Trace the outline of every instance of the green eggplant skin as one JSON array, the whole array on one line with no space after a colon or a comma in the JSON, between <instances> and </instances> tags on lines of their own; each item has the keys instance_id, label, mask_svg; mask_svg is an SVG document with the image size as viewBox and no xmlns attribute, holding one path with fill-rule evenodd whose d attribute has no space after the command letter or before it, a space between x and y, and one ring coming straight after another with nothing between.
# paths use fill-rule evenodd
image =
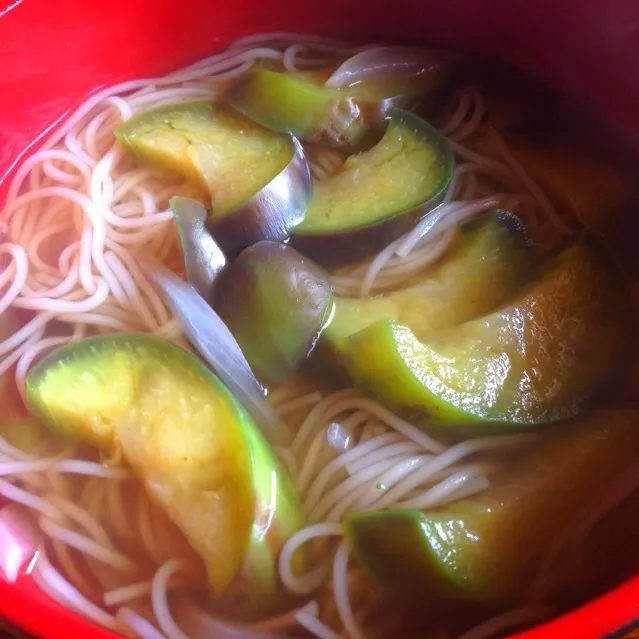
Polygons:
<instances>
[{"instance_id":1,"label":"green eggplant skin","mask_svg":"<svg viewBox=\"0 0 639 639\"><path fill-rule=\"evenodd\" d=\"M197 101L163 106L137 114L116 130L116 136L125 149L144 164L178 173L204 188L210 195L214 216L228 213L253 196L285 168L294 153L290 137L271 132L225 106L208 101Z\"/></svg>"},{"instance_id":2,"label":"green eggplant skin","mask_svg":"<svg viewBox=\"0 0 639 639\"><path fill-rule=\"evenodd\" d=\"M226 616L239 614L257 617L286 602L277 579L276 556L285 539L302 525L301 511L291 480L250 416L213 373L189 353L149 335L118 333L85 339L60 348L33 366L27 378L27 398L34 413L53 431L66 437L92 444L109 453L120 452L143 483L151 499L164 509L205 563L214 599L224 598Z\"/></svg>"},{"instance_id":3,"label":"green eggplant skin","mask_svg":"<svg viewBox=\"0 0 639 639\"><path fill-rule=\"evenodd\" d=\"M355 383L393 410L420 422L454 430L463 430L477 434L526 428L570 418L580 413L624 372L634 343L633 315L625 284L608 258L588 237L573 243L548 264L537 280L496 311L438 333L422 343L408 327L389 320L382 320L348 338L344 353L345 365Z\"/></svg>"},{"instance_id":4,"label":"green eggplant skin","mask_svg":"<svg viewBox=\"0 0 639 639\"><path fill-rule=\"evenodd\" d=\"M321 340L337 344L382 319L390 319L410 327L419 339L424 339L436 331L451 327L479 316L502 303L522 286L535 273L536 259L534 248L522 222L516 215L504 210L495 210L486 213L462 226L453 244L443 257L407 286L391 292L365 298L335 297L335 313Z\"/></svg>"},{"instance_id":5,"label":"green eggplant skin","mask_svg":"<svg viewBox=\"0 0 639 639\"><path fill-rule=\"evenodd\" d=\"M332 75L332 69L288 72L270 69L264 64L256 65L248 72L229 84L224 97L235 109L273 131L289 133L307 142L351 150L375 137L392 109L414 107L427 100L459 67L461 59L439 51L431 51L421 67L405 73L373 74L347 86L332 87L326 83ZM416 55L414 49L408 55Z\"/></svg>"},{"instance_id":6,"label":"green eggplant skin","mask_svg":"<svg viewBox=\"0 0 639 639\"><path fill-rule=\"evenodd\" d=\"M334 267L354 262L377 252L393 240L413 228L420 219L442 202L452 179L454 162L450 142L424 120L413 114L399 109L394 109L383 138L370 149L350 156L336 174L314 183L313 197L301 224L296 227L291 237L291 245L322 266Z\"/></svg>"},{"instance_id":7,"label":"green eggplant skin","mask_svg":"<svg viewBox=\"0 0 639 639\"><path fill-rule=\"evenodd\" d=\"M425 512L414 510L392 510L351 514L345 524L346 533L355 555L380 584L426 606L473 606L508 609L526 602L545 553L560 534L577 523L585 511L605 495L607 485L635 460L639 446L639 411L631 409L597 410L574 421L553 427L519 454L515 453L504 469L491 479L491 484L483 493ZM566 581L573 590L579 588L579 579L577 575ZM600 552L606 552L605 542Z\"/></svg>"},{"instance_id":8,"label":"green eggplant skin","mask_svg":"<svg viewBox=\"0 0 639 639\"><path fill-rule=\"evenodd\" d=\"M343 360L349 337L383 319L393 320L409 327L418 339L425 340L436 331L451 327L485 313L502 303L536 273L537 261L536 250L519 217L505 210L494 210L486 213L462 225L457 236L443 257L401 289L365 298L354 298L335 296L333 314L308 362L314 373L332 385L347 387L351 382Z\"/></svg>"},{"instance_id":9,"label":"green eggplant skin","mask_svg":"<svg viewBox=\"0 0 639 639\"><path fill-rule=\"evenodd\" d=\"M319 84L317 74L280 72L261 67L257 67L233 82L227 91L226 98L235 109L272 131L289 133L307 142L336 147L352 148L360 144L375 127L381 124L383 117L379 99L370 104Z\"/></svg>"}]
</instances>

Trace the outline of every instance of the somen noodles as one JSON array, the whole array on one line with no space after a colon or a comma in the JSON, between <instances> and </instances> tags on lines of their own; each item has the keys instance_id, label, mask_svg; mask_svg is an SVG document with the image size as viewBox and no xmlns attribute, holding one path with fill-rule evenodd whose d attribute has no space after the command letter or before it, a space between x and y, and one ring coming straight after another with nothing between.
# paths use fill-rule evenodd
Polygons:
<instances>
[{"instance_id":1,"label":"somen noodles","mask_svg":"<svg viewBox=\"0 0 639 639\"><path fill-rule=\"evenodd\" d=\"M285 541L276 563L283 588L296 597L290 609L262 621L231 621L207 607L205 578L200 561L170 517L151 500L122 457L106 458L89 447L47 435L34 421L28 447L3 432L0 438L0 494L25 521L37 522L37 559L30 568L33 579L53 599L100 625L125 635L156 639L309 636L325 639L371 639L397 636L401 629L385 593L354 558L342 524L348 513L394 508L433 509L483 492L504 461L541 436L537 431L452 438L436 430L428 432L355 388L332 389L304 371L269 390L268 400L293 434L291 445L277 450L299 494L305 526ZM60 346L92 335L116 332L144 332L193 351L145 264L160 263L180 274L184 263L168 200L175 196L198 197L198 190L189 179L138 164L114 138L114 130L136 114L159 106L222 98L230 82L248 72L256 61L290 72L324 69L368 49L318 37L274 34L241 39L224 51L164 77L133 80L96 92L74 111L16 171L2 211L0 317L15 313L23 324L0 334L0 374L14 375L18 391L25 399L25 380L35 361ZM431 121L449 138L455 158L454 177L443 201L411 229L365 260L330 269L330 281L337 296L364 297L397 290L437 263L454 245L462 223L498 208L516 213L543 252L553 251L581 229L581 223L558 208L519 161L490 117L483 94L470 84L453 90ZM555 602L531 600L529 605L467 624L463 634L434 618L432 636L485 639L540 620L562 609ZM595 503L582 525L548 550L546 573L571 560L574 544L584 545L591 529L639 486L636 466ZM349 152L305 142L311 176L318 183L341 171ZM310 559L302 573L296 569L295 555L303 547Z\"/></svg>"}]
</instances>

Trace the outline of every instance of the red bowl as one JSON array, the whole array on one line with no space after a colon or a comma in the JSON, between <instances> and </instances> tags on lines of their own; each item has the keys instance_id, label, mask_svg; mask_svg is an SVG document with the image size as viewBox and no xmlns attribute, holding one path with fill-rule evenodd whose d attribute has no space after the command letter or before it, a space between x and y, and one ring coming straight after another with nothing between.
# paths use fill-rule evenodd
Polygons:
<instances>
[{"instance_id":1,"label":"red bowl","mask_svg":"<svg viewBox=\"0 0 639 639\"><path fill-rule=\"evenodd\" d=\"M93 3L81 0L0 0L0 205L10 175L17 162L35 146L48 129L93 90L125 79L165 73L215 51L239 36L270 31L291 31L340 36L357 40L377 39L439 43L467 50L493 54L540 73L584 104L589 104L602 119L639 153L639 9L636 0L509 0L326 0L311 3L289 0L117 0ZM117 639L114 634L95 627L40 594L27 576L13 586L0 581L0 615L26 630L48 639ZM516 639L600 639L631 624L639 615L639 576L580 609L520 635Z\"/></svg>"}]
</instances>

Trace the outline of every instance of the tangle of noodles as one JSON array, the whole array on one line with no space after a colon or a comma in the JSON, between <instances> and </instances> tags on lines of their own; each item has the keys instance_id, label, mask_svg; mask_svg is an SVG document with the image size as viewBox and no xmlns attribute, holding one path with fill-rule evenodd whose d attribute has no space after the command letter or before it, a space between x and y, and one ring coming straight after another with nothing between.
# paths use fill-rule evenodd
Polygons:
<instances>
[{"instance_id":1,"label":"tangle of noodles","mask_svg":"<svg viewBox=\"0 0 639 639\"><path fill-rule=\"evenodd\" d=\"M141 330L184 345L178 324L138 262L148 255L178 270L182 261L167 201L173 194L190 195L192 186L175 177L137 166L115 143L113 129L136 112L167 103L217 96L228 79L244 73L255 60L268 59L289 70L315 68L338 62L361 49L323 38L274 34L241 39L223 52L161 78L129 81L91 95L19 168L10 187L2 215L6 236L1 244L0 314L14 308L31 313L24 327L0 343L0 375L13 370L21 393L30 364L46 350L97 332ZM352 389L327 393L314 382L298 376L273 391L269 400L296 435L289 449L279 451L299 490L308 526L287 540L279 558L279 571L286 589L306 598L306 605L277 619L241 625L248 638L296 628L321 639L376 637L376 606L382 596L350 558L340 522L348 512L397 506L434 507L484 490L501 453L530 440L528 435L485 437L447 446ZM52 439L41 449L24 452L0 437L0 496L17 504L37 522L42 544L31 575L44 592L64 605L100 625L129 636L174 639L235 636L233 628L203 610L192 591L205 588L201 566L177 529L149 499L119 460L101 461L97 454L80 446L63 449ZM340 295L365 295L397 287L440 257L447 249L460 222L499 205L519 213L537 240L549 246L573 230L511 155L496 130L486 120L482 96L471 88L462 90L445 110L440 129L452 139L457 162L453 185L446 202L409 233L393 242L371 260L332 273L334 289ZM483 639L519 623L544 617L546 611L533 606L490 620L463 637ZM320 181L338 170L345 158L339 151L307 147L313 177ZM290 557L303 545L308 545L313 564L304 575L294 573ZM600 510L605 511L639 482L635 471L610 499Z\"/></svg>"}]
</instances>

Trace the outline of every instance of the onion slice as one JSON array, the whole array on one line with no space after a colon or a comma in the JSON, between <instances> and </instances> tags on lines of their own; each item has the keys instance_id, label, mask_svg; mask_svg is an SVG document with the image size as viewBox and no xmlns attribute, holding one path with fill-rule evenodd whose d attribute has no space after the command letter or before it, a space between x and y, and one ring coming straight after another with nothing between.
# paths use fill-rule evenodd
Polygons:
<instances>
[{"instance_id":1,"label":"onion slice","mask_svg":"<svg viewBox=\"0 0 639 639\"><path fill-rule=\"evenodd\" d=\"M38 537L35 526L23 508L15 504L10 504L0 508L0 576L10 583L15 583L19 576L25 571L36 555L38 547Z\"/></svg>"},{"instance_id":2,"label":"onion slice","mask_svg":"<svg viewBox=\"0 0 639 639\"><path fill-rule=\"evenodd\" d=\"M148 270L158 286L164 293L183 330L197 351L256 421L272 445L287 445L290 441L290 433L265 398L264 390L256 378L238 344L231 332L219 316L192 286L165 268L154 266Z\"/></svg>"},{"instance_id":3,"label":"onion slice","mask_svg":"<svg viewBox=\"0 0 639 639\"><path fill-rule=\"evenodd\" d=\"M458 56L441 50L417 47L397 46L384 46L365 50L349 58L340 66L335 71L326 82L326 86L334 88L342 88L354 85L364 81L372 81L377 82L392 79L396 82L401 76L419 78L424 84L423 93L428 89L428 76L432 76L433 84L437 83L441 76L454 68L460 59Z\"/></svg>"},{"instance_id":4,"label":"onion slice","mask_svg":"<svg viewBox=\"0 0 639 639\"><path fill-rule=\"evenodd\" d=\"M184 257L187 281L206 299L210 296L214 281L226 265L226 259L221 249L205 226L208 216L208 212L205 206L197 200L184 197L176 196L171 199L169 203L174 216L180 239Z\"/></svg>"}]
</instances>

